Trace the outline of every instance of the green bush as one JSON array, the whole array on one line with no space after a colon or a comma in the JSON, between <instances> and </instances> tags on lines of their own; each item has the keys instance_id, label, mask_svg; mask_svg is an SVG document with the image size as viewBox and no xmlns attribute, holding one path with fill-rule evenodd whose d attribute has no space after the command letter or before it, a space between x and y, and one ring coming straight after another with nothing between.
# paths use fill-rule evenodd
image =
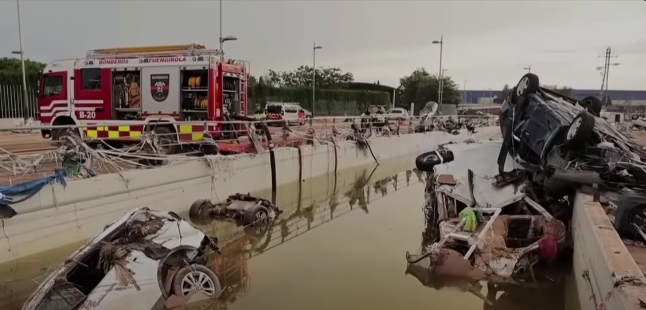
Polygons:
<instances>
[{"instance_id":1,"label":"green bush","mask_svg":"<svg viewBox=\"0 0 646 310\"><path fill-rule=\"evenodd\" d=\"M363 112L368 105L390 105L389 93L384 92L331 89L316 89L316 101L315 112L312 106L312 89L308 87L280 88L257 84L249 89L249 97L250 101L249 108L253 113L256 104L260 104L264 107L267 102L275 101L282 102L295 102L300 103L302 107L311 111L318 116L323 116L328 115L332 116L345 115L357 115Z\"/></svg>"}]
</instances>

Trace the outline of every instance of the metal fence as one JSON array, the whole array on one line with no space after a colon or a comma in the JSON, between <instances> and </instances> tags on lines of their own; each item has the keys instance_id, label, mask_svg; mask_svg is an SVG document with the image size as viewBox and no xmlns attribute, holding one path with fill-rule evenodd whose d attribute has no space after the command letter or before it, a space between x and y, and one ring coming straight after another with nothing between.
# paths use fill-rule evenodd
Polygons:
<instances>
[{"instance_id":1,"label":"metal fence","mask_svg":"<svg viewBox=\"0 0 646 310\"><path fill-rule=\"evenodd\" d=\"M23 96L22 85L0 85L0 118L32 118L37 119L38 117L37 95L32 88L28 88L27 96L27 100L23 100ZM26 105L22 103L26 101Z\"/></svg>"}]
</instances>

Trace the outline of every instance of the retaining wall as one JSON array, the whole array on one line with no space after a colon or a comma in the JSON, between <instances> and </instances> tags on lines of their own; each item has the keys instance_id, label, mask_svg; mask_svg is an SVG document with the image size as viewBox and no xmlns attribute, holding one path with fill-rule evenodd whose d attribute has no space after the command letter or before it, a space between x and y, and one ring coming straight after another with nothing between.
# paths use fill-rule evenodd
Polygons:
<instances>
[{"instance_id":1,"label":"retaining wall","mask_svg":"<svg viewBox=\"0 0 646 310\"><path fill-rule=\"evenodd\" d=\"M145 206L160 210L182 210L199 198L218 200L236 192L252 192L271 187L271 169L269 163L269 153L232 158L218 157L211 166L205 159L153 169L127 171L120 174L101 175L90 179L70 181L65 188L59 184L48 185L32 198L15 206L19 215L4 221L3 233L0 237L0 263L10 261L92 237L106 225L130 209ZM368 164L375 161L367 149L359 149L351 142L343 142L336 147L329 145L307 146L299 148L284 148L275 150L277 178L278 186L298 181L302 162L301 179L311 178L331 172ZM499 129L495 127L484 127L474 134L470 134L465 131L458 135L439 132L375 138L369 143L378 161L432 150L439 144L451 141L461 142L469 138L477 140L496 139L500 137Z\"/></svg>"},{"instance_id":2,"label":"retaining wall","mask_svg":"<svg viewBox=\"0 0 646 310\"><path fill-rule=\"evenodd\" d=\"M616 310L631 310L644 309L640 304L639 297L646 302L646 282L644 276L613 227L607 215L599 203L593 201L593 197L583 193L578 193L574 202L574 213L572 221L572 237L574 241L573 272L578 300L581 309Z\"/></svg>"}]
</instances>

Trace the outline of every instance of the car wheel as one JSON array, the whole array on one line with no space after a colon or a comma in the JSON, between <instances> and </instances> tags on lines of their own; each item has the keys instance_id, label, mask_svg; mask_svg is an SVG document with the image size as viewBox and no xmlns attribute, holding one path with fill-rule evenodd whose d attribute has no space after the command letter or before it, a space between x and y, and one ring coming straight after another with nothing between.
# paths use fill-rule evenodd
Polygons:
<instances>
[{"instance_id":1,"label":"car wheel","mask_svg":"<svg viewBox=\"0 0 646 310\"><path fill-rule=\"evenodd\" d=\"M587 112L581 112L574 119L571 123L568 129L565 142L569 147L576 146L581 146L588 142L593 134L595 121L595 117L591 114Z\"/></svg>"},{"instance_id":2,"label":"car wheel","mask_svg":"<svg viewBox=\"0 0 646 310\"><path fill-rule=\"evenodd\" d=\"M221 293L221 286L219 280L212 270L202 265L197 264L193 264L180 269L173 278L172 287L175 295L182 297L185 297L194 292L200 292L209 297L210 298L215 298Z\"/></svg>"},{"instance_id":3,"label":"car wheel","mask_svg":"<svg viewBox=\"0 0 646 310\"><path fill-rule=\"evenodd\" d=\"M599 117L602 109L603 104L601 100L595 96L589 96L581 100L581 105L589 112L593 115Z\"/></svg>"},{"instance_id":4,"label":"car wheel","mask_svg":"<svg viewBox=\"0 0 646 310\"><path fill-rule=\"evenodd\" d=\"M636 240L642 240L641 235L638 230L640 230L646 234L646 205L637 205L628 212L628 216L622 219L616 218L615 221L619 221L620 224L617 230L622 237L629 238Z\"/></svg>"},{"instance_id":5,"label":"car wheel","mask_svg":"<svg viewBox=\"0 0 646 310\"><path fill-rule=\"evenodd\" d=\"M513 88L512 99L516 105L518 100L531 94L534 94L538 92L540 88L540 85L538 76L534 74L529 73L524 75L514 89Z\"/></svg>"},{"instance_id":6,"label":"car wheel","mask_svg":"<svg viewBox=\"0 0 646 310\"><path fill-rule=\"evenodd\" d=\"M639 115L635 114L634 113L631 117L632 120L636 120L639 119Z\"/></svg>"},{"instance_id":7,"label":"car wheel","mask_svg":"<svg viewBox=\"0 0 646 310\"><path fill-rule=\"evenodd\" d=\"M266 225L269 221L269 212L265 207L261 206L257 206L249 210L245 211L242 224L246 226L256 225L261 227Z\"/></svg>"},{"instance_id":8,"label":"car wheel","mask_svg":"<svg viewBox=\"0 0 646 310\"><path fill-rule=\"evenodd\" d=\"M211 205L210 201L206 199L201 199L194 202L191 206L189 210L189 220L193 223L197 225L207 225L211 223L212 219L208 216L208 212L207 208Z\"/></svg>"},{"instance_id":9,"label":"car wheel","mask_svg":"<svg viewBox=\"0 0 646 310\"><path fill-rule=\"evenodd\" d=\"M434 167L439 164L446 163L450 162L454 160L454 155L452 151L448 150L437 150L435 151L427 152L417 156L416 161L416 168L420 171L425 172L429 172L433 171Z\"/></svg>"}]
</instances>

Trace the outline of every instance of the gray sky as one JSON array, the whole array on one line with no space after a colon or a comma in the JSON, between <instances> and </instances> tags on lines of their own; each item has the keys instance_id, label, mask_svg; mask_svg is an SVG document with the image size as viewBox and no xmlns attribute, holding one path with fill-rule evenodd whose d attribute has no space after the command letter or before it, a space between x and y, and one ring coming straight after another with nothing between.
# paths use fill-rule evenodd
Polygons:
<instances>
[{"instance_id":1,"label":"gray sky","mask_svg":"<svg viewBox=\"0 0 646 310\"><path fill-rule=\"evenodd\" d=\"M622 65L611 68L610 89L646 89L646 1L606 1L418 1L322 1L224 0L224 35L236 35L240 40L225 43L225 50L230 57L250 61L253 75L264 75L268 69L289 70L303 64L311 65L313 41L323 46L317 53L317 66L333 66L354 73L356 81L375 82L395 86L399 79L418 67L425 67L434 74L438 72L439 46L430 43L444 34L444 65L448 73L461 87L466 78L468 89L499 89L505 84L515 84L524 72L523 68L529 65L545 84L565 85L578 88L598 88L602 78L595 68L603 64L601 56L610 45ZM29 58L41 61L80 57L89 49L107 47L194 43L201 43L216 49L219 32L218 1L161 1L21 0L24 48ZM19 46L16 7L15 0L0 0L0 57L7 56Z\"/></svg>"}]
</instances>

